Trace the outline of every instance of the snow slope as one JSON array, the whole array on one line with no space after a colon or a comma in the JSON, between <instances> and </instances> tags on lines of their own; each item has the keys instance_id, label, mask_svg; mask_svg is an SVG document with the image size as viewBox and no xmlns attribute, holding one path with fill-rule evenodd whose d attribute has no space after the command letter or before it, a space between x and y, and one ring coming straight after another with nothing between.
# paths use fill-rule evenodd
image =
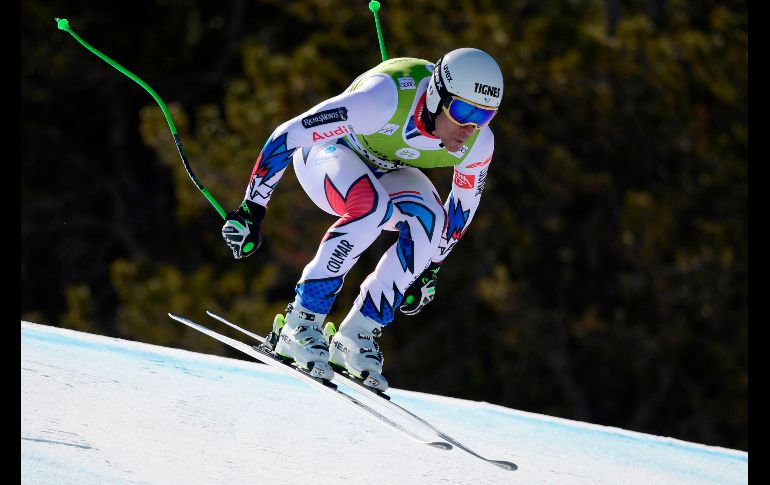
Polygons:
<instances>
[{"instance_id":1,"label":"snow slope","mask_svg":"<svg viewBox=\"0 0 770 485\"><path fill-rule=\"evenodd\" d=\"M513 461L520 469L512 472L500 469L456 449L445 451L418 444L304 384L265 365L56 328L21 321L21 484L395 484L485 484L508 483L535 484L748 484L748 453L513 410L495 405L391 389L393 400L430 422L484 457Z\"/></svg>"}]
</instances>

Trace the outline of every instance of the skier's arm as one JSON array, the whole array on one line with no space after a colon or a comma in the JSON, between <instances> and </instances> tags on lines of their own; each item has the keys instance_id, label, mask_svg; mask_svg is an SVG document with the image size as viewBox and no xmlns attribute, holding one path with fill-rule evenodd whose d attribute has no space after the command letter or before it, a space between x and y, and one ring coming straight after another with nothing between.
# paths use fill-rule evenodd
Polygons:
<instances>
[{"instance_id":1,"label":"skier's arm","mask_svg":"<svg viewBox=\"0 0 770 485\"><path fill-rule=\"evenodd\" d=\"M432 263L441 264L467 230L479 206L494 148L494 138L490 129L486 129L480 133L478 138L471 151L461 165L455 166L451 191L444 205L447 215L447 221L438 250L432 257Z\"/></svg>"},{"instance_id":2,"label":"skier's arm","mask_svg":"<svg viewBox=\"0 0 770 485\"><path fill-rule=\"evenodd\" d=\"M251 174L244 200L238 208L228 214L222 229L222 236L237 260L252 254L258 249L262 241L260 228L272 193L292 159L296 150L324 142L330 142L354 131L363 134L375 133L390 120L397 106L397 95L394 83L388 76L374 76L365 82L359 90L344 93L323 102L279 126L270 137L258 157Z\"/></svg>"},{"instance_id":3,"label":"skier's arm","mask_svg":"<svg viewBox=\"0 0 770 485\"><path fill-rule=\"evenodd\" d=\"M245 199L264 207L268 205L272 193L297 149L335 140L354 131L363 134L371 134L383 127L392 116L397 106L397 95L395 85L389 77L375 76L365 82L361 88L353 92L344 93L329 99L277 127L269 138L256 161L250 177Z\"/></svg>"},{"instance_id":4,"label":"skier's arm","mask_svg":"<svg viewBox=\"0 0 770 485\"><path fill-rule=\"evenodd\" d=\"M480 133L478 139L462 164L455 166L451 190L444 206L447 218L440 243L428 266L405 291L403 302L399 308L406 315L417 315L435 296L438 273L445 259L468 229L470 223L479 205L493 153L494 143L492 132L487 129Z\"/></svg>"}]
</instances>

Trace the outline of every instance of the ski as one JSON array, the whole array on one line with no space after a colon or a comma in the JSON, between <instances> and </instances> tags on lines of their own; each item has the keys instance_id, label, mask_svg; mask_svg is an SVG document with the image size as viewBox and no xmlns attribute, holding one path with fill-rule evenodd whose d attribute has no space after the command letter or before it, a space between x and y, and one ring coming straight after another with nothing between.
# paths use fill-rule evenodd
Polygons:
<instances>
[{"instance_id":1,"label":"ski","mask_svg":"<svg viewBox=\"0 0 770 485\"><path fill-rule=\"evenodd\" d=\"M169 317L224 343L286 374L297 378L322 392L347 404L374 420L406 436L419 443L428 445L443 450L449 450L453 447L448 443L437 441L431 441L420 436L382 414L370 406L341 390L335 384L316 379L300 369L285 363L268 351L256 346L251 346L221 334L191 320L184 317L168 313Z\"/></svg>"},{"instance_id":2,"label":"ski","mask_svg":"<svg viewBox=\"0 0 770 485\"><path fill-rule=\"evenodd\" d=\"M513 471L518 469L517 465L509 461L490 459L482 456L445 433L424 419L392 401L386 393L370 388L346 371L341 371L335 366L334 381L342 382L348 386L361 391L362 395L374 400L391 411L408 420L422 427L441 439L470 454L475 457L506 470ZM261 343L265 342L265 338L247 330L210 311L205 312L213 318L253 338Z\"/></svg>"}]
</instances>

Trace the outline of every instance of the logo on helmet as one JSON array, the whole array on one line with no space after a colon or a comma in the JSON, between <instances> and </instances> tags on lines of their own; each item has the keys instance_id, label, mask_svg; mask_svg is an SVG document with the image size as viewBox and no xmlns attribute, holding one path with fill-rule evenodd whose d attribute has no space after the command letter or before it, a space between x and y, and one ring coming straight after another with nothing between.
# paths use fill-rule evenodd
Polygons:
<instances>
[{"instance_id":1,"label":"logo on helmet","mask_svg":"<svg viewBox=\"0 0 770 485\"><path fill-rule=\"evenodd\" d=\"M433 79L437 89L439 93L440 93L443 88L443 82L442 80L438 69L436 69L435 71L434 69Z\"/></svg>"},{"instance_id":2,"label":"logo on helmet","mask_svg":"<svg viewBox=\"0 0 770 485\"><path fill-rule=\"evenodd\" d=\"M496 98L500 98L500 88L491 86L484 84L478 83L474 83L475 86L474 91L477 93L484 95L490 95Z\"/></svg>"},{"instance_id":3,"label":"logo on helmet","mask_svg":"<svg viewBox=\"0 0 770 485\"><path fill-rule=\"evenodd\" d=\"M451 82L453 80L447 65L445 63L443 66L443 70L445 78L446 78L447 82Z\"/></svg>"}]
</instances>

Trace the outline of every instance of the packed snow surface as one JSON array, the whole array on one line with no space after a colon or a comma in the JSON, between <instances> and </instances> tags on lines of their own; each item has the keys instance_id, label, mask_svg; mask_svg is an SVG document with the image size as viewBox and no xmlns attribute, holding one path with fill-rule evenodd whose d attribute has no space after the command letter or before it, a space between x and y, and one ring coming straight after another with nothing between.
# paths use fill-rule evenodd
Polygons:
<instances>
[{"instance_id":1,"label":"packed snow surface","mask_svg":"<svg viewBox=\"0 0 770 485\"><path fill-rule=\"evenodd\" d=\"M446 451L419 444L294 378L262 364L90 334L21 321L21 484L30 484L345 484L485 484L508 483L533 484L720 484L748 484L748 453L520 411L495 405L394 389L389 390L392 399L484 457L515 462L520 469L507 472L457 449ZM216 323L200 322L220 331Z\"/></svg>"}]
</instances>

